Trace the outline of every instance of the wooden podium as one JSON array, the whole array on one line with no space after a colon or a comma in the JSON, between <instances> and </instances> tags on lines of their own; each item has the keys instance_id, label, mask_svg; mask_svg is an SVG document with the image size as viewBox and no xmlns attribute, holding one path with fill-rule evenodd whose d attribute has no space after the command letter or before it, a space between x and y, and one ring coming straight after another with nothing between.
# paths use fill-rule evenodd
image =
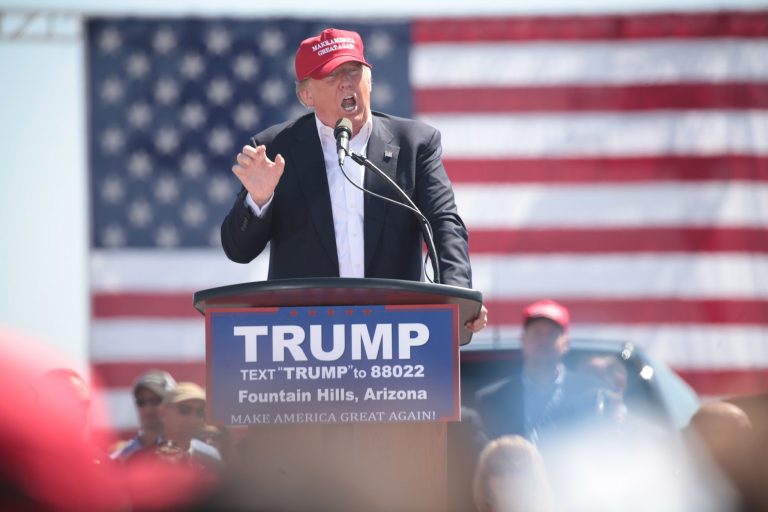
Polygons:
<instances>
[{"instance_id":1,"label":"wooden podium","mask_svg":"<svg viewBox=\"0 0 768 512\"><path fill-rule=\"evenodd\" d=\"M243 459L240 492L261 509L298 510L443 511L447 509L447 423L427 422L304 424L250 426L241 454ZM202 313L219 308L254 308L375 305L397 306L457 304L459 344L467 344L472 335L462 324L478 315L483 297L478 291L451 286L395 280L373 279L317 278L267 281L234 285L200 291L194 294L194 307Z\"/></svg>"}]
</instances>

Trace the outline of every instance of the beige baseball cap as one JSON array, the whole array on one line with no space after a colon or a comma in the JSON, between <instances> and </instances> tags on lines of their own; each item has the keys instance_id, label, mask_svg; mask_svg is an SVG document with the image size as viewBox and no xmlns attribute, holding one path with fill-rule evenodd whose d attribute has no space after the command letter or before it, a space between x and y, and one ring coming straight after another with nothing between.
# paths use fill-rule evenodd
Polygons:
<instances>
[{"instance_id":1,"label":"beige baseball cap","mask_svg":"<svg viewBox=\"0 0 768 512\"><path fill-rule=\"evenodd\" d=\"M196 383L190 382L179 382L173 389L166 393L163 399L163 404L172 404L195 399L205 401L206 399L206 394L204 389Z\"/></svg>"},{"instance_id":2,"label":"beige baseball cap","mask_svg":"<svg viewBox=\"0 0 768 512\"><path fill-rule=\"evenodd\" d=\"M133 394L135 395L140 387L145 387L160 397L164 397L166 393L175 387L176 383L175 379L166 371L157 369L151 369L138 376L133 385Z\"/></svg>"}]
</instances>

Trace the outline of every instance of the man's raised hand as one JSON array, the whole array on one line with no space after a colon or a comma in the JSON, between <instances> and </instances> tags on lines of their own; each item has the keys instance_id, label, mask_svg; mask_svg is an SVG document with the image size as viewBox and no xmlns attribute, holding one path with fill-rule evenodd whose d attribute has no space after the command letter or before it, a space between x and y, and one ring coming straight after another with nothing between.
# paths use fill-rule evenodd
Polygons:
<instances>
[{"instance_id":1,"label":"man's raised hand","mask_svg":"<svg viewBox=\"0 0 768 512\"><path fill-rule=\"evenodd\" d=\"M237 164L232 167L232 171L238 178L258 206L262 207L271 197L283 173L285 161L279 153L273 162L266 155L266 147L262 145L255 148L247 144L237 156Z\"/></svg>"}]
</instances>

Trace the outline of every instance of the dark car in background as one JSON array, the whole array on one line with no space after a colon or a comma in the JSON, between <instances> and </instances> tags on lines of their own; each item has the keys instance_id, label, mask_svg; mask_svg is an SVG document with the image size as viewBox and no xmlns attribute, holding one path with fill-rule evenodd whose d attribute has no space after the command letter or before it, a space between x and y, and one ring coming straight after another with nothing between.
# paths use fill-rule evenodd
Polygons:
<instances>
[{"instance_id":1,"label":"dark car in background","mask_svg":"<svg viewBox=\"0 0 768 512\"><path fill-rule=\"evenodd\" d=\"M693 389L666 365L653 360L642 350L633 343L577 339L571 338L570 348L564 359L566 367L574 371L589 371L589 362L595 358L612 357L626 369L626 387L624 391L624 400L628 413L643 417L671 430L678 430L685 426L699 406L699 400ZM474 408L473 398L478 389L521 370L522 352L519 340L488 342L478 340L462 347L460 354L462 405Z\"/></svg>"}]
</instances>

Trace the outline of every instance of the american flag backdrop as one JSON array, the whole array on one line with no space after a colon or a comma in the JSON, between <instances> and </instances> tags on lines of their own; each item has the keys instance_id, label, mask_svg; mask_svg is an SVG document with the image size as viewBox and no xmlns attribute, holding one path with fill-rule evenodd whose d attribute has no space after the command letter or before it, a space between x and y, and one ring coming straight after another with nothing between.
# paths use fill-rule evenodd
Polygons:
<instances>
[{"instance_id":1,"label":"american flag backdrop","mask_svg":"<svg viewBox=\"0 0 768 512\"><path fill-rule=\"evenodd\" d=\"M236 152L258 130L306 112L294 95L293 56L300 40L331 26L359 31L374 69L373 109L421 119L442 130L445 165L454 184L459 210L468 226L475 287L484 293L492 322L472 343L519 336L520 309L533 300L552 297L572 309L572 336L631 340L673 367L703 395L730 395L768 389L768 11L588 16L369 20L124 18L90 19L87 24L91 241L91 362L106 388L114 426L127 430L137 425L129 389L135 375L152 366L167 369L179 380L204 381L204 322L192 306L193 291L265 278L266 259L242 266L228 261L220 248L219 227L240 186L230 170Z\"/></svg>"}]
</instances>

